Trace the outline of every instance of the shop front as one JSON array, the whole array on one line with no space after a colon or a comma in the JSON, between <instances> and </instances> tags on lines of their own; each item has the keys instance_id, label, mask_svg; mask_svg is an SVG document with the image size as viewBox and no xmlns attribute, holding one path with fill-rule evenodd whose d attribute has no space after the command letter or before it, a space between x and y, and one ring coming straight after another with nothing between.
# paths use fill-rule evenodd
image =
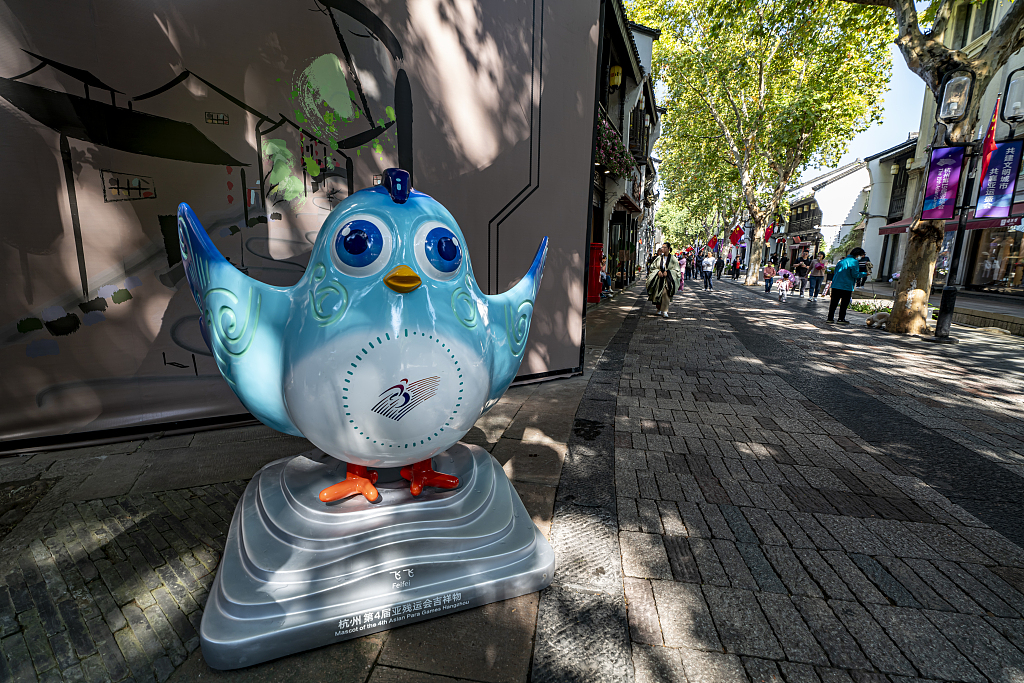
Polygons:
<instances>
[{"instance_id":1,"label":"shop front","mask_svg":"<svg viewBox=\"0 0 1024 683\"><path fill-rule=\"evenodd\" d=\"M814 256L820 249L822 237L819 231L813 231L790 235L786 245L785 254L789 259L787 263L791 264L799 256L805 255L809 258Z\"/></svg>"},{"instance_id":2,"label":"shop front","mask_svg":"<svg viewBox=\"0 0 1024 683\"><path fill-rule=\"evenodd\" d=\"M993 227L976 231L965 285L967 289L992 293L1024 295L1024 260L1022 260L1022 243L1024 243L1024 226L1019 225Z\"/></svg>"},{"instance_id":3,"label":"shop front","mask_svg":"<svg viewBox=\"0 0 1024 683\"><path fill-rule=\"evenodd\" d=\"M1011 217L993 219L987 218L975 219L972 212L967 222L963 254L960 270L951 283L963 287L968 290L995 294L1024 296L1024 224L1024 204L1014 204ZM932 288L941 288L946 282L958 221L952 220L946 222L943 241L937 254ZM888 254L883 249L883 261L888 256L890 272L898 271L899 267L894 261L899 242L907 231L912 220L907 219L896 224L884 227L878 231L887 237Z\"/></svg>"},{"instance_id":4,"label":"shop front","mask_svg":"<svg viewBox=\"0 0 1024 683\"><path fill-rule=\"evenodd\" d=\"M636 270L637 256L636 252L638 215L624 210L613 211L609 225L608 244L608 272L612 279L614 287L618 289L629 285L636 278Z\"/></svg>"}]
</instances>

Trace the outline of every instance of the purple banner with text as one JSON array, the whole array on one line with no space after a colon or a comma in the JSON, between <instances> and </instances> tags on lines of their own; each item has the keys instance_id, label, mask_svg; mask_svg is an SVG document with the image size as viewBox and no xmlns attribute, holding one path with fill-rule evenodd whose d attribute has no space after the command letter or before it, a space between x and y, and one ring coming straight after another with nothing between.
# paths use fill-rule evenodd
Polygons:
<instances>
[{"instance_id":1,"label":"purple banner with text","mask_svg":"<svg viewBox=\"0 0 1024 683\"><path fill-rule=\"evenodd\" d=\"M949 219L954 215L961 171L963 164L965 147L936 148L932 153L927 182L922 215L922 220Z\"/></svg>"},{"instance_id":2,"label":"purple banner with text","mask_svg":"<svg viewBox=\"0 0 1024 683\"><path fill-rule=\"evenodd\" d=\"M1013 202L1017 177L1020 166L1020 160L1024 139L997 144L991 155L988 167L982 178L975 217L1005 217L1009 216Z\"/></svg>"}]
</instances>

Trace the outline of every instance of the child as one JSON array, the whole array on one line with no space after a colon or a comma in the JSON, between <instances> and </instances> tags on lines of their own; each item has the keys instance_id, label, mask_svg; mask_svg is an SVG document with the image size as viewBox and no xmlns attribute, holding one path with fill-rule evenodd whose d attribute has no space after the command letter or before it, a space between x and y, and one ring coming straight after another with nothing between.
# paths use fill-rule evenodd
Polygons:
<instances>
[{"instance_id":1,"label":"child","mask_svg":"<svg viewBox=\"0 0 1024 683\"><path fill-rule=\"evenodd\" d=\"M780 279L778 287L780 301L785 302L788 294L795 287L798 280L797 276L792 272L782 267L778 272Z\"/></svg>"}]
</instances>

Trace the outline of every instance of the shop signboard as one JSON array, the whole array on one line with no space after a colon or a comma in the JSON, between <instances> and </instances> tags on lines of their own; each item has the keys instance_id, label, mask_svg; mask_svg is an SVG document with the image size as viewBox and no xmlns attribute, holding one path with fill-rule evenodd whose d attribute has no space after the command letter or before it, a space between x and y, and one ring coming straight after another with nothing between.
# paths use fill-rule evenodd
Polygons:
<instances>
[{"instance_id":1,"label":"shop signboard","mask_svg":"<svg viewBox=\"0 0 1024 683\"><path fill-rule=\"evenodd\" d=\"M1010 213L1016 188L1016 180L1020 165L1021 153L1024 141L1016 140L997 144L992 153L989 164L982 178L977 209L975 214L977 218L992 217L1007 217Z\"/></svg>"},{"instance_id":2,"label":"shop signboard","mask_svg":"<svg viewBox=\"0 0 1024 683\"><path fill-rule=\"evenodd\" d=\"M948 147L933 150L929 170L923 207L922 220L946 219L951 219L954 215L965 147Z\"/></svg>"}]
</instances>

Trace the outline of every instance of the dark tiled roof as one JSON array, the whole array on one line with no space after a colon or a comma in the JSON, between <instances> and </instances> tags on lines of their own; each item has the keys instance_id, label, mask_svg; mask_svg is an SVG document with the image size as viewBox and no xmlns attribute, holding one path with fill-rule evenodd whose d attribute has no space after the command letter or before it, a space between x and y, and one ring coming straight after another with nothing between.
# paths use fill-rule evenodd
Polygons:
<instances>
[{"instance_id":1,"label":"dark tiled roof","mask_svg":"<svg viewBox=\"0 0 1024 683\"><path fill-rule=\"evenodd\" d=\"M622 0L613 0L611 4L616 10L616 15L617 23L627 39L636 70L640 75L639 82L642 82L646 76L632 32L629 28L629 21Z\"/></svg>"},{"instance_id":2,"label":"dark tiled roof","mask_svg":"<svg viewBox=\"0 0 1024 683\"><path fill-rule=\"evenodd\" d=\"M656 40L660 39L662 33L661 29L652 28L632 21L627 21L628 25L630 28L639 32L650 36Z\"/></svg>"},{"instance_id":3,"label":"dark tiled roof","mask_svg":"<svg viewBox=\"0 0 1024 683\"><path fill-rule=\"evenodd\" d=\"M919 139L915 138L900 143L890 148L865 158L864 161L870 161L908 150L916 147Z\"/></svg>"}]
</instances>

